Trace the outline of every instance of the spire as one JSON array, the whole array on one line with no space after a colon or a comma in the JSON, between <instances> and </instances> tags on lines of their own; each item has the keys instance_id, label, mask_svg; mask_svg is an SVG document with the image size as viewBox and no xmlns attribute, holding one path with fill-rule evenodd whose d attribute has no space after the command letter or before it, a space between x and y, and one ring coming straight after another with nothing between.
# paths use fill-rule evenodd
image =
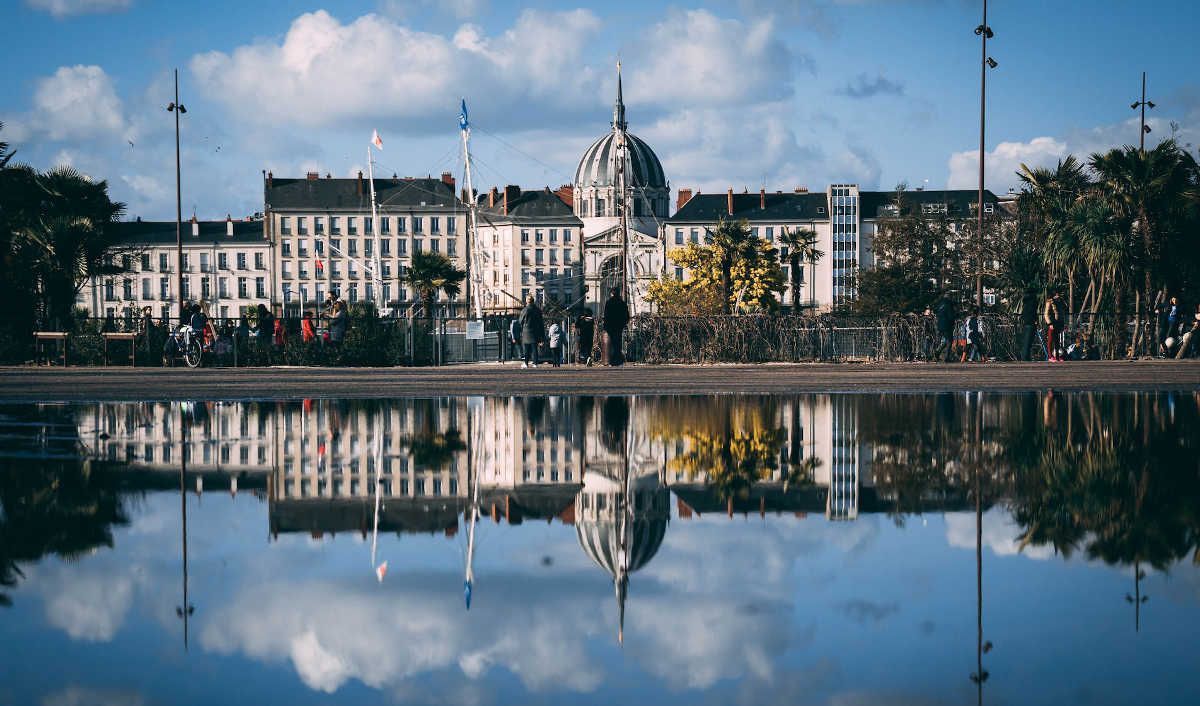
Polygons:
<instances>
[{"instance_id":1,"label":"spire","mask_svg":"<svg viewBox=\"0 0 1200 706\"><path fill-rule=\"evenodd\" d=\"M619 60L617 64L618 74L618 83L616 99L614 107L614 114L613 129L623 131L627 130L627 124L625 120L625 107L623 102L621 72L621 66Z\"/></svg>"},{"instance_id":2,"label":"spire","mask_svg":"<svg viewBox=\"0 0 1200 706\"><path fill-rule=\"evenodd\" d=\"M621 574L614 582L615 592L618 605L618 644L623 644L623 632L625 613L625 601L627 592L628 580L628 575Z\"/></svg>"}]
</instances>

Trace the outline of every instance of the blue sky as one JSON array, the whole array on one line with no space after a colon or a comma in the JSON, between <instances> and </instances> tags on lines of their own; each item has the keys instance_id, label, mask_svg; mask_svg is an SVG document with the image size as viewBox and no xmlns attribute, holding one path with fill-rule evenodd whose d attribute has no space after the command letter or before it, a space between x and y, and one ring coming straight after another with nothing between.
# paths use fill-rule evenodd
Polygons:
<instances>
[{"instance_id":1,"label":"blue sky","mask_svg":"<svg viewBox=\"0 0 1200 706\"><path fill-rule=\"evenodd\" d=\"M504 2L500 0L373 0L337 3L257 2L170 3L159 0L3 0L7 39L0 49L0 118L19 158L43 169L65 162L110 183L114 197L127 203L130 217L171 218L174 197L170 69L179 66L183 103L184 211L207 219L261 211L261 171L294 177L309 170L349 177L365 165L367 139L376 128L386 143L376 171L414 176L449 171L462 179L456 119L459 96L466 96L474 122L475 185L555 186L569 181L585 145L609 128L617 59L623 60L629 127L656 149L674 189L786 189L847 181L869 188L890 188L900 181L933 187L972 187L978 142L979 2L960 0L755 0L669 4L637 2ZM989 74L988 185L997 192L1012 187L1017 164L1049 164L1069 153L1085 154L1137 140L1137 115L1128 106L1138 95L1141 70L1149 72L1153 141L1169 135L1175 120L1181 142L1200 145L1200 88L1189 70L1200 54L1190 34L1200 14L1193 2L1062 1L993 1L989 23L997 33L988 50L1000 66Z\"/></svg>"}]
</instances>

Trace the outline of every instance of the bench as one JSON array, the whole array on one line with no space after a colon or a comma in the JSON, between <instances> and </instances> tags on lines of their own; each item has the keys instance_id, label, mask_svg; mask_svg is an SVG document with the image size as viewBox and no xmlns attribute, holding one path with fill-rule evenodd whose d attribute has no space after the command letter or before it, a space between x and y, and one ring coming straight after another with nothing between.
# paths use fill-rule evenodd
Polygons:
<instances>
[{"instance_id":1,"label":"bench","mask_svg":"<svg viewBox=\"0 0 1200 706\"><path fill-rule=\"evenodd\" d=\"M36 362L40 363L41 359L42 343L46 341L54 341L57 352L57 356L60 360L62 365L66 368L67 362L67 343L68 333L64 332L44 331L34 331ZM52 359L47 358L47 365L52 364Z\"/></svg>"},{"instance_id":2,"label":"bench","mask_svg":"<svg viewBox=\"0 0 1200 706\"><path fill-rule=\"evenodd\" d=\"M110 340L123 340L129 342L129 359L132 367L136 367L135 358L136 338L137 334L130 332L102 332L101 334L104 339L104 365L108 366L108 345Z\"/></svg>"}]
</instances>

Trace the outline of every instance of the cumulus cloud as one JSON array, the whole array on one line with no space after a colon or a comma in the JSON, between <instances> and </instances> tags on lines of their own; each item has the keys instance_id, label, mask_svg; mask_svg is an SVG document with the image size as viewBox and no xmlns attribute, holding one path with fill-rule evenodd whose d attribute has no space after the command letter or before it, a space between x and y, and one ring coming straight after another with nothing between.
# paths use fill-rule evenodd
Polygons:
<instances>
[{"instance_id":1,"label":"cumulus cloud","mask_svg":"<svg viewBox=\"0 0 1200 706\"><path fill-rule=\"evenodd\" d=\"M44 595L46 620L76 640L92 642L110 642L123 624L132 605L135 591L135 582L129 574L114 576L102 574L91 575L59 570L40 582Z\"/></svg>"},{"instance_id":2,"label":"cumulus cloud","mask_svg":"<svg viewBox=\"0 0 1200 706\"><path fill-rule=\"evenodd\" d=\"M867 73L860 73L854 80L847 83L838 91L842 94L857 99L869 98L879 95L891 95L900 96L904 95L904 88L902 84L887 79L881 74L871 78Z\"/></svg>"},{"instance_id":3,"label":"cumulus cloud","mask_svg":"<svg viewBox=\"0 0 1200 706\"><path fill-rule=\"evenodd\" d=\"M539 111L529 111L529 103L568 110L573 104L594 102L598 94L586 71L562 71L562 66L583 66L582 47L601 24L592 12L579 9L562 12L524 10L509 30L492 37L475 25L462 25L452 37L413 29L380 15L370 14L344 25L324 10L303 14L294 21L281 42L266 41L237 48L228 54L216 51L198 55L191 60L191 70L203 92L246 121L328 126L344 121L397 121L410 128L452 127L460 96L487 95L487 109L497 115L512 107L536 122Z\"/></svg>"},{"instance_id":4,"label":"cumulus cloud","mask_svg":"<svg viewBox=\"0 0 1200 706\"><path fill-rule=\"evenodd\" d=\"M11 140L39 138L55 141L92 139L103 137L116 138L129 128L122 101L117 95L113 81L101 67L93 65L60 66L54 74L37 80L30 111L12 120Z\"/></svg>"},{"instance_id":5,"label":"cumulus cloud","mask_svg":"<svg viewBox=\"0 0 1200 706\"><path fill-rule=\"evenodd\" d=\"M993 191L1006 189L1017 182L1015 174L1023 163L1033 166L1051 164L1071 153L1066 142L1050 137L1039 137L1027 142L1002 142L985 155L985 182ZM947 186L952 189L972 188L978 185L979 156L977 150L952 153L949 162L950 173Z\"/></svg>"},{"instance_id":6,"label":"cumulus cloud","mask_svg":"<svg viewBox=\"0 0 1200 706\"><path fill-rule=\"evenodd\" d=\"M1017 538L1021 531L1008 511L996 506L983 514L982 543L998 556L1012 556L1018 554L1035 559L1047 559L1054 555L1053 547L1028 545L1021 551ZM975 548L975 517L973 513L950 513L945 516L947 541L950 546L958 548Z\"/></svg>"},{"instance_id":7,"label":"cumulus cloud","mask_svg":"<svg viewBox=\"0 0 1200 706\"><path fill-rule=\"evenodd\" d=\"M128 10L133 4L134 0L26 0L27 4L33 9L47 12L57 19L79 15L113 13Z\"/></svg>"}]
</instances>

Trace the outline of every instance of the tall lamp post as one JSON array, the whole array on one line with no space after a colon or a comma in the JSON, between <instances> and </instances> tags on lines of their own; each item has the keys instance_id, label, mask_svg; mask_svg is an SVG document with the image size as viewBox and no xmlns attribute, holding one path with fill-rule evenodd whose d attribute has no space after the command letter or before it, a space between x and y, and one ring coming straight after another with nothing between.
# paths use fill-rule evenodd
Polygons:
<instances>
[{"instance_id":1,"label":"tall lamp post","mask_svg":"<svg viewBox=\"0 0 1200 706\"><path fill-rule=\"evenodd\" d=\"M987 55L986 44L988 39L993 37L994 33L987 24L987 0L983 0L983 21L973 32L982 38L981 57L981 98L980 121L979 172L978 201L977 264L976 299L976 307L982 309L983 305L983 285L982 281L983 267L984 189L985 131L986 85L986 70L997 67L997 62Z\"/></svg>"},{"instance_id":2,"label":"tall lamp post","mask_svg":"<svg viewBox=\"0 0 1200 706\"><path fill-rule=\"evenodd\" d=\"M1142 79L1142 85L1141 100L1131 104L1132 109L1141 109L1141 128L1139 134L1140 140L1139 153L1144 153L1144 139L1145 135L1151 132L1151 128L1145 124L1145 112L1147 107L1152 109L1156 107L1154 103L1146 100L1146 72L1143 72Z\"/></svg>"},{"instance_id":3,"label":"tall lamp post","mask_svg":"<svg viewBox=\"0 0 1200 706\"><path fill-rule=\"evenodd\" d=\"M179 102L178 89L178 70L174 69L174 101L167 106L167 111L174 113L175 133L176 179L177 203L176 233L177 237L177 294L179 298L178 308L180 323L184 321L183 280L183 258L181 228L181 194L180 161L179 116L187 112L185 106Z\"/></svg>"}]
</instances>

